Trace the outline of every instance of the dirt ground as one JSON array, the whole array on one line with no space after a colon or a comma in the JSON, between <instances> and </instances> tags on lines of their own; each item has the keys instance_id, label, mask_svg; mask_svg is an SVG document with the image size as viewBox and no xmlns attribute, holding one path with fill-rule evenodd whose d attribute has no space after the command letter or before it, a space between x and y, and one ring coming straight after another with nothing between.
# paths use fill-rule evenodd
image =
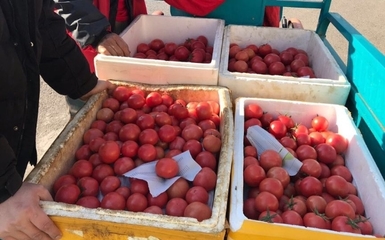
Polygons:
<instances>
[{"instance_id":1,"label":"dirt ground","mask_svg":"<svg viewBox=\"0 0 385 240\"><path fill-rule=\"evenodd\" d=\"M385 1L379 0L364 1L360 0L336 0L332 2L331 11L339 13L381 51L385 54L385 32L383 22L385 15L383 11L385 8ZM69 118L68 109L64 98L52 90L48 85L42 81L41 88L40 110L37 132L37 147L39 159L40 159L68 122ZM294 17L301 20L306 29L314 30L316 26L318 15L318 10L300 9L284 9L284 15L288 18ZM340 54L346 54L347 44L337 31L331 29L328 37ZM146 0L149 14L156 10L162 10L166 15L170 15L168 6L165 2L157 0ZM26 175L31 171L32 167L29 166Z\"/></svg>"}]
</instances>

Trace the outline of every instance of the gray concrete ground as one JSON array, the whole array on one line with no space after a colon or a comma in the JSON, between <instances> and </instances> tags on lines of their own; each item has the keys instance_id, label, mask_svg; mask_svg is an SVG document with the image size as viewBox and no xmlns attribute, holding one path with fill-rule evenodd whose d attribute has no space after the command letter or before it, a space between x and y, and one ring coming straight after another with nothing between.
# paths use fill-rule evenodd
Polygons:
<instances>
[{"instance_id":1,"label":"gray concrete ground","mask_svg":"<svg viewBox=\"0 0 385 240\"><path fill-rule=\"evenodd\" d=\"M334 0L331 7L331 11L339 13L370 41L383 53L385 53L385 29L383 25L385 18L385 1L381 0ZM57 94L46 84L42 81L39 119L38 123L37 144L39 158L44 154L69 120L69 116L64 97ZM294 17L301 20L305 28L315 30L317 22L318 14L318 10L302 9L284 9L284 15L288 18ZM332 28L328 34L333 46L342 54L346 54L347 44L337 31ZM170 15L168 6L165 2L157 0L146 0L148 11L150 13L156 10L162 10L166 15ZM27 173L33 168L28 167Z\"/></svg>"}]
</instances>

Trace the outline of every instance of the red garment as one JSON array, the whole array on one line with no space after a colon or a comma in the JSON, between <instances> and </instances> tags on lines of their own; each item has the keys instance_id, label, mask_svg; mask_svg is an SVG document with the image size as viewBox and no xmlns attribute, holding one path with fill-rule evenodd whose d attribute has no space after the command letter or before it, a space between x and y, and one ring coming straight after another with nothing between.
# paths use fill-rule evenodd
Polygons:
<instances>
[{"instance_id":1,"label":"red garment","mask_svg":"<svg viewBox=\"0 0 385 240\"><path fill-rule=\"evenodd\" d=\"M215 0L217 1L209 0L187 0L189 1L181 0L183 1L177 0L165 0L168 4L176 8L184 11L190 14L202 17L207 15L217 8L219 6L225 2L225 0ZM266 7L265 9L264 26L279 27L280 21L280 7ZM252 1L257 1L255 0L249 0Z\"/></svg>"},{"instance_id":2,"label":"red garment","mask_svg":"<svg viewBox=\"0 0 385 240\"><path fill-rule=\"evenodd\" d=\"M95 57L98 53L96 49L91 46L88 46L84 48L83 47L82 51L88 62L90 67L90 69L93 73L95 71L94 60ZM128 10L126 6L125 0L119 0L116 21L122 22L131 20L129 18ZM144 0L132 0L133 13L133 17L135 18L140 15L143 14L147 14L147 9ZM107 19L109 18L110 6L110 1L108 0L93 0L93 3L99 10Z\"/></svg>"}]
</instances>

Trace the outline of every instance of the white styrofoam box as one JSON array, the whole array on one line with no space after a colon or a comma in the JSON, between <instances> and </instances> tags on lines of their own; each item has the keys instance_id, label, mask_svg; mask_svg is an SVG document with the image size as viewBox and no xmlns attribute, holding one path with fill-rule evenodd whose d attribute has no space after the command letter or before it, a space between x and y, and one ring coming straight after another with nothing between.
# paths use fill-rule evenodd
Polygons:
<instances>
[{"instance_id":1,"label":"white styrofoam box","mask_svg":"<svg viewBox=\"0 0 385 240\"><path fill-rule=\"evenodd\" d=\"M234 99L241 97L252 97L294 100L310 102L314 102L331 103L344 105L347 99L351 86L346 77L329 51L323 43L319 36L314 31L299 29L288 29L265 27L243 26L229 25L225 27L223 42L218 84L219 85L228 87L232 92ZM285 76L242 73L232 72L228 71L229 47L231 43L235 43L243 48L251 44L255 44L259 46L267 43L280 52L290 47L302 49L308 53L310 65L313 69L317 78L297 78Z\"/></svg>"},{"instance_id":2,"label":"white styrofoam box","mask_svg":"<svg viewBox=\"0 0 385 240\"><path fill-rule=\"evenodd\" d=\"M376 234L385 235L385 230L384 226L385 218L385 182L364 141L357 128L354 124L348 110L344 106L333 104L313 103L296 101L254 98L237 98L236 103L235 116L234 155L230 194L230 214L229 220L230 226L229 239L247 239L238 236L249 236L258 237L258 239L302 240L309 239L315 240L328 239L357 239L369 237L364 235L341 233L335 231L282 224L274 224L248 219L243 212L244 191L243 170L243 161L244 157L243 153L244 125L244 107L252 103L258 104L262 107L263 111L269 112L277 117L278 113L284 113L290 115L296 123L301 123L310 127L311 121L317 114L322 115L329 120L329 130L340 133L349 140L349 145L345 157L345 163L351 172L353 177L353 183L356 187L365 207L366 216L370 218L370 221L373 225Z\"/></svg>"},{"instance_id":3,"label":"white styrofoam box","mask_svg":"<svg viewBox=\"0 0 385 240\"><path fill-rule=\"evenodd\" d=\"M63 233L63 239L129 239L134 236L139 237L156 237L156 239L179 239L183 238L187 240L202 239L212 239L223 240L226 230L225 222L230 180L230 175L233 152L233 115L231 97L229 91L226 87L186 85L181 86L161 85L150 85L124 82L120 81L112 81L115 85L125 86L130 89L142 89L145 93L153 92L168 93L175 99L182 99L187 102L204 101L211 100L219 103L221 121L219 129L222 137L222 147L218 157L217 178L216 188L213 195L212 214L210 218L199 222L195 219L191 218L149 214L141 212L117 211L99 208L91 209L72 204L67 204L56 202L42 202L42 207L47 214L52 217ZM26 179L25 181L41 184L50 190L57 178L67 173L75 161L74 153L83 143L82 136L96 118L96 114L101 107L103 101L109 96L104 92L93 96L68 124ZM73 235L79 232L83 237ZM103 235L107 233L108 237Z\"/></svg>"},{"instance_id":4,"label":"white styrofoam box","mask_svg":"<svg viewBox=\"0 0 385 240\"><path fill-rule=\"evenodd\" d=\"M136 51L136 47L141 43L147 43L157 38L162 40L166 43L171 41L179 45L189 38L196 38L200 35L204 35L208 40L208 44L213 47L212 61L209 63L198 63L142 59L130 57L108 56L99 54L94 58L96 75L102 79L110 79L135 82L150 84L186 84L209 85L217 85L218 79L219 67L224 28L224 21L219 19L194 18L186 17L145 15L139 15L120 35L128 45L132 56Z\"/></svg>"}]
</instances>

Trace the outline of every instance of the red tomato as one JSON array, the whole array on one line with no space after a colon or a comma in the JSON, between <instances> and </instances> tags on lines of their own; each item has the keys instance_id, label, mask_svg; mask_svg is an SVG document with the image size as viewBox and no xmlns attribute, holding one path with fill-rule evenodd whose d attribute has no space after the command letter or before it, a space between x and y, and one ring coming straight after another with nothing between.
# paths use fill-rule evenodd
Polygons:
<instances>
[{"instance_id":1,"label":"red tomato","mask_svg":"<svg viewBox=\"0 0 385 240\"><path fill-rule=\"evenodd\" d=\"M248 128L252 126L262 126L262 125L259 119L255 118L251 118L251 119L246 120L244 124L244 131L247 132Z\"/></svg>"},{"instance_id":2,"label":"red tomato","mask_svg":"<svg viewBox=\"0 0 385 240\"><path fill-rule=\"evenodd\" d=\"M61 187L68 184L76 184L76 178L72 175L66 174L61 176L54 182L53 189L54 193L56 193L60 187Z\"/></svg>"},{"instance_id":3,"label":"red tomato","mask_svg":"<svg viewBox=\"0 0 385 240\"><path fill-rule=\"evenodd\" d=\"M292 197L296 195L296 191L294 185L294 183L290 182L286 187L284 190L284 195L290 198L291 197Z\"/></svg>"},{"instance_id":4,"label":"red tomato","mask_svg":"<svg viewBox=\"0 0 385 240\"><path fill-rule=\"evenodd\" d=\"M309 212L313 212L315 211L319 213L324 213L327 203L325 199L321 196L313 195L315 196L311 196L306 199L306 203L307 211Z\"/></svg>"},{"instance_id":5,"label":"red tomato","mask_svg":"<svg viewBox=\"0 0 385 240\"><path fill-rule=\"evenodd\" d=\"M145 210L148 206L148 202L146 196L140 193L133 193L133 194L129 196L126 202L126 206L128 211L137 212L141 212Z\"/></svg>"},{"instance_id":6,"label":"red tomato","mask_svg":"<svg viewBox=\"0 0 385 240\"><path fill-rule=\"evenodd\" d=\"M251 65L251 68L255 73L260 74L267 74L268 72L268 68L266 64L266 63L261 60L258 59L258 58L254 58L252 59L257 59L253 61Z\"/></svg>"},{"instance_id":7,"label":"red tomato","mask_svg":"<svg viewBox=\"0 0 385 240\"><path fill-rule=\"evenodd\" d=\"M256 159L257 155L257 149L253 146L248 146L244 147L244 155L245 157L250 156L255 157Z\"/></svg>"},{"instance_id":8,"label":"red tomato","mask_svg":"<svg viewBox=\"0 0 385 240\"><path fill-rule=\"evenodd\" d=\"M272 48L270 44L263 44L259 47L258 52L258 54L262 57L263 57L272 52Z\"/></svg>"},{"instance_id":9,"label":"red tomato","mask_svg":"<svg viewBox=\"0 0 385 240\"><path fill-rule=\"evenodd\" d=\"M92 174L92 177L98 181L99 183L103 182L101 181L108 176L112 176L114 175L114 171L112 167L110 165L106 164L103 163L95 167Z\"/></svg>"},{"instance_id":10,"label":"red tomato","mask_svg":"<svg viewBox=\"0 0 385 240\"><path fill-rule=\"evenodd\" d=\"M309 136L311 141L311 146L315 146L322 143L325 143L325 139L321 133L319 132L311 132L310 134L309 132Z\"/></svg>"},{"instance_id":11,"label":"red tomato","mask_svg":"<svg viewBox=\"0 0 385 240\"><path fill-rule=\"evenodd\" d=\"M255 163L256 164L252 164L246 167L244 171L244 181L251 187L258 187L261 181L266 178L266 174L265 171L259 164Z\"/></svg>"},{"instance_id":12,"label":"red tomato","mask_svg":"<svg viewBox=\"0 0 385 240\"><path fill-rule=\"evenodd\" d=\"M85 196L97 196L99 192L99 184L97 180L91 177L84 177L80 179L79 179L77 183L78 186L81 191L80 196L84 197Z\"/></svg>"},{"instance_id":13,"label":"red tomato","mask_svg":"<svg viewBox=\"0 0 385 240\"><path fill-rule=\"evenodd\" d=\"M97 197L93 196L86 196L79 198L77 202L76 203L77 205L82 206L88 208L98 208L100 206L100 202Z\"/></svg>"},{"instance_id":14,"label":"red tomato","mask_svg":"<svg viewBox=\"0 0 385 240\"><path fill-rule=\"evenodd\" d=\"M277 118L280 121L285 125L287 129L291 129L295 127L295 123L291 117L292 116L282 115L284 114L279 114Z\"/></svg>"},{"instance_id":15,"label":"red tomato","mask_svg":"<svg viewBox=\"0 0 385 240\"><path fill-rule=\"evenodd\" d=\"M266 175L269 178L273 178L278 179L281 183L283 188L286 188L290 181L290 177L286 170L284 168L280 167L273 167L269 169Z\"/></svg>"},{"instance_id":16,"label":"red tomato","mask_svg":"<svg viewBox=\"0 0 385 240\"><path fill-rule=\"evenodd\" d=\"M174 53L177 47L178 47L177 44L176 44L172 42L168 42L170 43L166 43L164 49L166 54L170 56L173 55L174 55Z\"/></svg>"},{"instance_id":17,"label":"red tomato","mask_svg":"<svg viewBox=\"0 0 385 240\"><path fill-rule=\"evenodd\" d=\"M78 179L83 177L90 176L92 175L93 167L92 163L87 160L79 160L75 162L69 171L69 173Z\"/></svg>"},{"instance_id":18,"label":"red tomato","mask_svg":"<svg viewBox=\"0 0 385 240\"><path fill-rule=\"evenodd\" d=\"M116 192L123 196L126 199L130 196L131 192L131 191L128 187L122 186L115 190L115 192Z\"/></svg>"},{"instance_id":19,"label":"red tomato","mask_svg":"<svg viewBox=\"0 0 385 240\"><path fill-rule=\"evenodd\" d=\"M221 149L221 139L218 138L213 135L209 135L205 137L204 137L202 141L202 145L206 152L207 151L208 151L212 153L218 153Z\"/></svg>"},{"instance_id":20,"label":"red tomato","mask_svg":"<svg viewBox=\"0 0 385 240\"><path fill-rule=\"evenodd\" d=\"M364 206L361 199L357 196L352 194L349 194L346 199L353 201L356 207L356 214L360 215L364 215L365 210L364 207Z\"/></svg>"},{"instance_id":21,"label":"red tomato","mask_svg":"<svg viewBox=\"0 0 385 240\"><path fill-rule=\"evenodd\" d=\"M197 37L196 40L203 43L205 46L208 46L208 40L206 36L201 35Z\"/></svg>"},{"instance_id":22,"label":"red tomato","mask_svg":"<svg viewBox=\"0 0 385 240\"><path fill-rule=\"evenodd\" d=\"M334 162L337 156L336 150L330 145L329 145L325 143L321 143L315 147L315 149L317 152L317 159L321 162L326 164L330 164Z\"/></svg>"},{"instance_id":23,"label":"red tomato","mask_svg":"<svg viewBox=\"0 0 385 240\"><path fill-rule=\"evenodd\" d=\"M163 208L165 207L168 200L168 196L166 192L164 192L155 197L150 194L152 193L148 193L147 196L148 205L151 206L157 206L161 208Z\"/></svg>"},{"instance_id":24,"label":"red tomato","mask_svg":"<svg viewBox=\"0 0 385 240\"><path fill-rule=\"evenodd\" d=\"M131 157L122 157L120 158L118 158L116 162L113 165L114 171L117 176L122 175L127 172L135 168L135 164Z\"/></svg>"},{"instance_id":25,"label":"red tomato","mask_svg":"<svg viewBox=\"0 0 385 240\"><path fill-rule=\"evenodd\" d=\"M287 129L284 123L278 120L274 120L270 123L269 127L269 131L275 138L280 139L285 136L286 136L287 130Z\"/></svg>"},{"instance_id":26,"label":"red tomato","mask_svg":"<svg viewBox=\"0 0 385 240\"><path fill-rule=\"evenodd\" d=\"M138 154L137 154L139 158L145 162L150 162L156 160L157 154L157 152L155 146L151 144L142 144L138 149Z\"/></svg>"},{"instance_id":27,"label":"red tomato","mask_svg":"<svg viewBox=\"0 0 385 240\"><path fill-rule=\"evenodd\" d=\"M186 206L184 211L183 214L184 217L190 217L195 218L200 222L206 219L207 219L211 218L212 212L210 208L205 204L198 202L192 202Z\"/></svg>"},{"instance_id":28,"label":"red tomato","mask_svg":"<svg viewBox=\"0 0 385 240\"><path fill-rule=\"evenodd\" d=\"M201 48L197 48L193 50L192 51L189 56L188 61L195 63L202 63L204 61L205 57L205 51Z\"/></svg>"},{"instance_id":29,"label":"red tomato","mask_svg":"<svg viewBox=\"0 0 385 240\"><path fill-rule=\"evenodd\" d=\"M295 138L296 137L299 135L297 134L307 134L307 135L309 134L309 130L308 129L305 125L301 124L297 124L294 128L291 129L292 134Z\"/></svg>"},{"instance_id":30,"label":"red tomato","mask_svg":"<svg viewBox=\"0 0 385 240\"><path fill-rule=\"evenodd\" d=\"M280 199L282 197L283 193L283 187L281 183L278 179L274 178L269 178L269 177L262 180L259 185L259 189L261 192L265 192L264 191L272 193L277 199Z\"/></svg>"},{"instance_id":31,"label":"red tomato","mask_svg":"<svg viewBox=\"0 0 385 240\"><path fill-rule=\"evenodd\" d=\"M262 213L263 212L267 210L272 211L277 211L279 206L279 204L278 200L272 193L268 192L262 192L258 194L258 195L255 199L255 204L256 210Z\"/></svg>"},{"instance_id":32,"label":"red tomato","mask_svg":"<svg viewBox=\"0 0 385 240\"><path fill-rule=\"evenodd\" d=\"M76 184L66 184L59 188L55 195L55 198L54 198L56 202L61 202L71 204L75 204L77 201L79 197L81 192L79 188Z\"/></svg>"},{"instance_id":33,"label":"red tomato","mask_svg":"<svg viewBox=\"0 0 385 240\"><path fill-rule=\"evenodd\" d=\"M371 223L368 218L365 217L361 215L357 215L354 221L360 229L362 234L367 235L372 235L373 233L373 227Z\"/></svg>"},{"instance_id":34,"label":"red tomato","mask_svg":"<svg viewBox=\"0 0 385 240\"><path fill-rule=\"evenodd\" d=\"M285 147L290 148L295 151L297 147L297 145L296 141L292 138L288 136L285 136L280 139L279 140L280 143Z\"/></svg>"},{"instance_id":35,"label":"red tomato","mask_svg":"<svg viewBox=\"0 0 385 240\"><path fill-rule=\"evenodd\" d=\"M119 102L123 102L127 100L128 100L129 96L131 95L130 91L127 87L123 86L118 86L113 90L112 94L112 98L113 97L119 101Z\"/></svg>"},{"instance_id":36,"label":"red tomato","mask_svg":"<svg viewBox=\"0 0 385 240\"><path fill-rule=\"evenodd\" d=\"M246 217L250 219L258 219L259 214L260 214L255 208L255 198L253 197L254 198L249 198L244 201L243 206L243 212Z\"/></svg>"},{"instance_id":37,"label":"red tomato","mask_svg":"<svg viewBox=\"0 0 385 240\"><path fill-rule=\"evenodd\" d=\"M156 174L160 177L168 179L175 177L179 172L179 167L177 161L172 158L161 158L156 164L155 168Z\"/></svg>"},{"instance_id":38,"label":"red tomato","mask_svg":"<svg viewBox=\"0 0 385 240\"><path fill-rule=\"evenodd\" d=\"M131 186L130 184L131 193L139 193L146 196L148 194L149 190L147 182L143 180L139 179L131 179L130 182Z\"/></svg>"},{"instance_id":39,"label":"red tomato","mask_svg":"<svg viewBox=\"0 0 385 240\"><path fill-rule=\"evenodd\" d=\"M258 218L258 220L271 223L283 223L283 219L282 218L277 212L268 210L261 212L261 213Z\"/></svg>"},{"instance_id":40,"label":"red tomato","mask_svg":"<svg viewBox=\"0 0 385 240\"><path fill-rule=\"evenodd\" d=\"M326 216L332 219L338 216L346 216L352 219L355 217L355 211L351 205L345 201L343 200L333 200L326 205L325 212Z\"/></svg>"},{"instance_id":41,"label":"red tomato","mask_svg":"<svg viewBox=\"0 0 385 240\"><path fill-rule=\"evenodd\" d=\"M252 118L257 118L257 119L261 118L263 114L263 110L262 109L259 105L254 103L251 103L244 107L245 117L246 120Z\"/></svg>"},{"instance_id":42,"label":"red tomato","mask_svg":"<svg viewBox=\"0 0 385 240\"><path fill-rule=\"evenodd\" d=\"M101 130L103 133L106 127L107 123L101 120L96 120L91 124L90 128L95 128Z\"/></svg>"},{"instance_id":43,"label":"red tomato","mask_svg":"<svg viewBox=\"0 0 385 240\"><path fill-rule=\"evenodd\" d=\"M321 174L319 178L321 179L322 178L327 178L331 175L330 170L330 169L327 165L323 163L319 163L321 167L322 171L321 170Z\"/></svg>"},{"instance_id":44,"label":"red tomato","mask_svg":"<svg viewBox=\"0 0 385 240\"><path fill-rule=\"evenodd\" d=\"M133 158L137 155L137 153L139 146L136 142L131 140L127 140L122 144L121 151L123 156Z\"/></svg>"},{"instance_id":45,"label":"red tomato","mask_svg":"<svg viewBox=\"0 0 385 240\"><path fill-rule=\"evenodd\" d=\"M86 131L83 135L83 143L85 144L89 144L91 141L92 140L99 137L99 138L103 137L104 133L99 129L95 128L91 128L87 130Z\"/></svg>"},{"instance_id":46,"label":"red tomato","mask_svg":"<svg viewBox=\"0 0 385 240\"><path fill-rule=\"evenodd\" d=\"M196 156L195 160L202 168L204 167L208 167L215 171L217 166L217 160L213 153L206 151L202 151Z\"/></svg>"},{"instance_id":47,"label":"red tomato","mask_svg":"<svg viewBox=\"0 0 385 240\"><path fill-rule=\"evenodd\" d=\"M119 188L121 184L121 183L118 177L114 176L106 176L108 177L104 178L100 184L100 189L102 194L105 195L110 192L112 192Z\"/></svg>"},{"instance_id":48,"label":"red tomato","mask_svg":"<svg viewBox=\"0 0 385 240\"><path fill-rule=\"evenodd\" d=\"M156 125L160 127L166 125L170 125L172 124L172 120L170 116L167 112L158 112L155 116L155 121ZM162 106L166 106L164 105L159 105Z\"/></svg>"},{"instance_id":49,"label":"red tomato","mask_svg":"<svg viewBox=\"0 0 385 240\"><path fill-rule=\"evenodd\" d=\"M329 134L326 138L326 140L325 142L330 145L335 149L338 154L341 154L345 152L348 146L348 140L341 135L337 133L333 134Z\"/></svg>"},{"instance_id":50,"label":"red tomato","mask_svg":"<svg viewBox=\"0 0 385 240\"><path fill-rule=\"evenodd\" d=\"M167 194L169 199L176 198L182 198L184 199L189 188L189 184L186 179L182 178L178 178L178 180L173 183L167 190Z\"/></svg>"},{"instance_id":51,"label":"red tomato","mask_svg":"<svg viewBox=\"0 0 385 240\"><path fill-rule=\"evenodd\" d=\"M143 212L147 213L158 214L162 215L163 213L163 212L162 208L161 208L157 206L150 206L146 208Z\"/></svg>"},{"instance_id":52,"label":"red tomato","mask_svg":"<svg viewBox=\"0 0 385 240\"><path fill-rule=\"evenodd\" d=\"M273 53L271 53L267 54L265 57L264 55L263 61L267 64L265 65L269 66L273 63L276 62L280 62L280 58L277 54Z\"/></svg>"},{"instance_id":53,"label":"red tomato","mask_svg":"<svg viewBox=\"0 0 385 240\"><path fill-rule=\"evenodd\" d=\"M321 215L317 214L313 212L308 212L310 213L306 213L303 218L305 228L306 227L310 227L322 229L330 229L330 221L325 217Z\"/></svg>"},{"instance_id":54,"label":"red tomato","mask_svg":"<svg viewBox=\"0 0 385 240\"><path fill-rule=\"evenodd\" d=\"M351 182L352 182L353 178L351 173L349 169L345 166L340 165L332 167L330 171L331 171L331 175L338 175L344 178L346 181Z\"/></svg>"},{"instance_id":55,"label":"red tomato","mask_svg":"<svg viewBox=\"0 0 385 240\"><path fill-rule=\"evenodd\" d=\"M342 177L338 175L334 175L327 178L325 184L326 191L331 195L335 197L340 197L344 198L348 196L349 192L349 187L348 189L347 181Z\"/></svg>"},{"instance_id":56,"label":"red tomato","mask_svg":"<svg viewBox=\"0 0 385 240\"><path fill-rule=\"evenodd\" d=\"M208 193L205 188L204 188L200 186L193 186L188 190L186 194L185 199L187 202L188 203L197 202L201 202L205 204L209 203L208 202L209 197Z\"/></svg>"},{"instance_id":57,"label":"red tomato","mask_svg":"<svg viewBox=\"0 0 385 240\"><path fill-rule=\"evenodd\" d=\"M284 211L291 210L296 211L300 216L304 216L306 214L307 210L306 204L305 201L298 197L294 197L294 198L291 196L288 202L284 205L283 209Z\"/></svg>"},{"instance_id":58,"label":"red tomato","mask_svg":"<svg viewBox=\"0 0 385 240\"><path fill-rule=\"evenodd\" d=\"M346 216L338 216L334 218L331 224L331 229L335 231L343 232L356 233L361 234L361 230L357 224L350 218Z\"/></svg>"},{"instance_id":59,"label":"red tomato","mask_svg":"<svg viewBox=\"0 0 385 240\"><path fill-rule=\"evenodd\" d=\"M318 115L312 119L311 124L314 129L319 132L326 131L328 130L329 125L329 121L323 116Z\"/></svg>"},{"instance_id":60,"label":"red tomato","mask_svg":"<svg viewBox=\"0 0 385 240\"><path fill-rule=\"evenodd\" d=\"M185 140L187 141L192 139L199 140L202 138L203 134L203 130L197 125L194 124L190 124L183 128L181 135L184 139Z\"/></svg>"},{"instance_id":61,"label":"red tomato","mask_svg":"<svg viewBox=\"0 0 385 240\"><path fill-rule=\"evenodd\" d=\"M186 61L188 58L190 54L190 50L184 46L180 46L176 48L174 52L174 56L180 61Z\"/></svg>"},{"instance_id":62,"label":"red tomato","mask_svg":"<svg viewBox=\"0 0 385 240\"><path fill-rule=\"evenodd\" d=\"M320 177L322 172L322 168L320 164L317 160L313 159L304 159L302 162L303 164L300 169L300 172L304 173L309 176L314 176L312 177L318 178Z\"/></svg>"},{"instance_id":63,"label":"red tomato","mask_svg":"<svg viewBox=\"0 0 385 240\"><path fill-rule=\"evenodd\" d=\"M139 142L142 146L144 144L148 144L155 145L159 140L158 133L153 129L149 128L145 129L139 134ZM173 129L174 131L174 128Z\"/></svg>"},{"instance_id":64,"label":"red tomato","mask_svg":"<svg viewBox=\"0 0 385 240\"><path fill-rule=\"evenodd\" d=\"M100 157L103 162L109 164L113 163L119 158L120 154L120 147L116 141L107 141L101 145L98 152Z\"/></svg>"},{"instance_id":65,"label":"red tomato","mask_svg":"<svg viewBox=\"0 0 385 240\"><path fill-rule=\"evenodd\" d=\"M96 117L97 120L101 120L107 123L111 121L112 120L114 116L114 112L109 108L102 108L98 110Z\"/></svg>"},{"instance_id":66,"label":"red tomato","mask_svg":"<svg viewBox=\"0 0 385 240\"><path fill-rule=\"evenodd\" d=\"M295 211L291 210L284 211L281 215L283 222L284 223L288 224L295 225L303 226L303 220L301 216Z\"/></svg>"},{"instance_id":67,"label":"red tomato","mask_svg":"<svg viewBox=\"0 0 385 240\"><path fill-rule=\"evenodd\" d=\"M130 140L137 141L139 137L141 130L136 124L132 123L127 123L129 124L124 125L119 132L119 139L123 142Z\"/></svg>"},{"instance_id":68,"label":"red tomato","mask_svg":"<svg viewBox=\"0 0 385 240\"><path fill-rule=\"evenodd\" d=\"M274 119L272 114L267 112L266 113L262 113L264 114L260 117L260 121L261 123L264 128L267 128Z\"/></svg>"},{"instance_id":69,"label":"red tomato","mask_svg":"<svg viewBox=\"0 0 385 240\"><path fill-rule=\"evenodd\" d=\"M198 173L195 177L193 181L193 186L201 186L209 192L215 188L217 180L217 176L215 172L210 168L206 167L203 167Z\"/></svg>"},{"instance_id":70,"label":"red tomato","mask_svg":"<svg viewBox=\"0 0 385 240\"><path fill-rule=\"evenodd\" d=\"M167 215L174 216L184 216L184 211L188 204L183 198L172 198L167 202L165 212Z\"/></svg>"},{"instance_id":71,"label":"red tomato","mask_svg":"<svg viewBox=\"0 0 385 240\"><path fill-rule=\"evenodd\" d=\"M191 139L187 141L186 142L184 145L182 150L183 152L188 150L189 151L190 151L191 156L195 159L197 155L201 152L202 152L202 145L199 141L194 139Z\"/></svg>"},{"instance_id":72,"label":"red tomato","mask_svg":"<svg viewBox=\"0 0 385 240\"><path fill-rule=\"evenodd\" d=\"M259 163L264 170L267 171L271 168L274 167L282 167L282 159L278 152L277 152L274 150L265 150L260 156L260 161Z\"/></svg>"},{"instance_id":73,"label":"red tomato","mask_svg":"<svg viewBox=\"0 0 385 240\"><path fill-rule=\"evenodd\" d=\"M309 145L302 145L298 147L295 152L296 152L297 158L302 161L306 159L317 159L317 153L315 149Z\"/></svg>"},{"instance_id":74,"label":"red tomato","mask_svg":"<svg viewBox=\"0 0 385 240\"><path fill-rule=\"evenodd\" d=\"M76 160L80 160L83 159L88 160L89 158L92 154L92 153L91 149L90 149L88 144L84 145L83 144L80 148L76 150L75 155Z\"/></svg>"}]
</instances>

